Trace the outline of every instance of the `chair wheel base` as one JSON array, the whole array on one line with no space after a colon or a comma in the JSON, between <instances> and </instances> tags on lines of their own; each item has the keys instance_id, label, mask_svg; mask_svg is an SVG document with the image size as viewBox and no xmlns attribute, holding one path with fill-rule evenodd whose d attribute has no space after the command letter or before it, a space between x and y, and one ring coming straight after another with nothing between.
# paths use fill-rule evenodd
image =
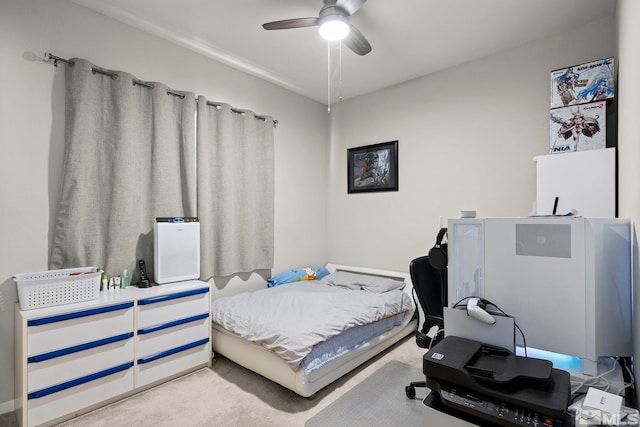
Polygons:
<instances>
[{"instance_id":1,"label":"chair wheel base","mask_svg":"<svg viewBox=\"0 0 640 427\"><path fill-rule=\"evenodd\" d=\"M405 387L405 392L408 399L415 399L416 393L415 387L414 387L410 385Z\"/></svg>"}]
</instances>

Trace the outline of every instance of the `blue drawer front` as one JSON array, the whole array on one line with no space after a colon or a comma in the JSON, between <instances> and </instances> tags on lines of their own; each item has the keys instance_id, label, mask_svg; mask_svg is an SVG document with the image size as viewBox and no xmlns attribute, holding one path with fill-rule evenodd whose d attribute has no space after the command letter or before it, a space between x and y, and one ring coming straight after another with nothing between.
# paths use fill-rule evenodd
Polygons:
<instances>
[{"instance_id":1,"label":"blue drawer front","mask_svg":"<svg viewBox=\"0 0 640 427\"><path fill-rule=\"evenodd\" d=\"M58 392L90 382L131 368L135 364L132 362L127 362L127 363L92 374L43 389L28 394L28 399L30 400L44 397L54 393Z\"/></svg>"},{"instance_id":2,"label":"blue drawer front","mask_svg":"<svg viewBox=\"0 0 640 427\"><path fill-rule=\"evenodd\" d=\"M143 358L138 359L138 364L146 364L165 357L200 346L209 342L209 338L206 338L187 344L153 355Z\"/></svg>"},{"instance_id":3,"label":"blue drawer front","mask_svg":"<svg viewBox=\"0 0 640 427\"><path fill-rule=\"evenodd\" d=\"M119 335L74 346L38 355L32 356L27 359L27 363L35 363L63 356L93 348L109 344L120 341L126 340L134 336L133 331L128 333Z\"/></svg>"},{"instance_id":4,"label":"blue drawer front","mask_svg":"<svg viewBox=\"0 0 640 427\"><path fill-rule=\"evenodd\" d=\"M28 327L34 326L38 326L58 322L95 315L105 313L127 309L133 307L134 303L132 302L125 303L109 306L102 307L59 315L36 319L29 320L27 323Z\"/></svg>"},{"instance_id":5,"label":"blue drawer front","mask_svg":"<svg viewBox=\"0 0 640 427\"><path fill-rule=\"evenodd\" d=\"M147 334L161 330L166 329L188 323L197 321L209 317L209 313L205 313L187 318L181 319L150 327L137 330L138 334Z\"/></svg>"},{"instance_id":6,"label":"blue drawer front","mask_svg":"<svg viewBox=\"0 0 640 427\"><path fill-rule=\"evenodd\" d=\"M209 288L207 287L205 288L200 288L171 294L158 296L142 299L138 301L138 305L147 305L166 301L176 299L207 293L209 292Z\"/></svg>"}]
</instances>

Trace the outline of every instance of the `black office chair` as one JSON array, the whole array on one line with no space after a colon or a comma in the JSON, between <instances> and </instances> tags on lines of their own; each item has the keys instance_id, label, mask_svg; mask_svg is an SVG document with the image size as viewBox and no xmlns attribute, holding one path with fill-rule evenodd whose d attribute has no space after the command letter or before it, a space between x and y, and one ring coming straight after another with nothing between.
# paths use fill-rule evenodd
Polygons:
<instances>
[{"instance_id":1,"label":"black office chair","mask_svg":"<svg viewBox=\"0 0 640 427\"><path fill-rule=\"evenodd\" d=\"M428 256L422 256L411 261L409 269L414 291L414 295L422 308L425 315L422 326L418 325L418 330L416 334L416 344L422 348L429 348L443 338L443 333L439 333L431 339L426 335L432 326L437 326L442 329L444 327L443 316L443 309L447 304L447 269L439 270L432 266ZM426 380L413 382L405 387L406 394L409 399L414 399L416 394L415 387L426 387ZM418 314L418 321L420 322L420 317Z\"/></svg>"}]
</instances>

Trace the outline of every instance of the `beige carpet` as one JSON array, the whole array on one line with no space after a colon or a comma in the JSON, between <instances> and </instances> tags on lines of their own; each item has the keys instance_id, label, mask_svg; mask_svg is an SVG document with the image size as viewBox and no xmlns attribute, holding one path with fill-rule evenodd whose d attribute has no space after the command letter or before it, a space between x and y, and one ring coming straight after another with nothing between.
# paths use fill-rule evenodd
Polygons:
<instances>
[{"instance_id":1,"label":"beige carpet","mask_svg":"<svg viewBox=\"0 0 640 427\"><path fill-rule=\"evenodd\" d=\"M306 399L222 357L216 359L211 369L205 368L127 399L61 424L67 427L105 426L112 427L124 426L141 427L237 426L258 426L301 427L309 419L389 362L395 360L421 369L424 350L417 347L413 337L408 337L364 365L320 391L313 400Z\"/></svg>"}]
</instances>

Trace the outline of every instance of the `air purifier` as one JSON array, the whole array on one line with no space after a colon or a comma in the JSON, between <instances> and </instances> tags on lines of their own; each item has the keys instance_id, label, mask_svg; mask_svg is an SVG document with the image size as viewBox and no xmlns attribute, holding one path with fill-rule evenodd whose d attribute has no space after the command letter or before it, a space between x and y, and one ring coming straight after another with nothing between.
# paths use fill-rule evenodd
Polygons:
<instances>
[{"instance_id":1,"label":"air purifier","mask_svg":"<svg viewBox=\"0 0 640 427\"><path fill-rule=\"evenodd\" d=\"M157 284L161 284L196 279L200 278L200 225L197 217L161 217L156 219L154 230L154 279Z\"/></svg>"}]
</instances>

